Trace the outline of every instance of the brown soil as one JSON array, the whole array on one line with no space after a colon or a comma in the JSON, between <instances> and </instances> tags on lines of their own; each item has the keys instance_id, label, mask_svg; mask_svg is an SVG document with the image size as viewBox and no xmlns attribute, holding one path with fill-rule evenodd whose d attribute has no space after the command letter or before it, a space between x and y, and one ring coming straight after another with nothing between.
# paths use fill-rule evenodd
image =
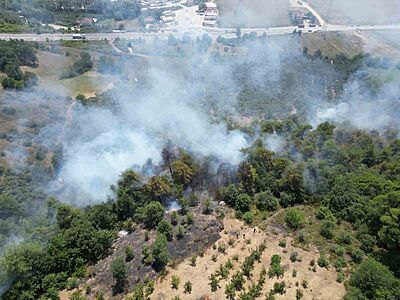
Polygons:
<instances>
[{"instance_id":1,"label":"brown soil","mask_svg":"<svg viewBox=\"0 0 400 300\"><path fill-rule=\"evenodd\" d=\"M283 231L277 234L276 226L273 230L270 225L265 231L258 230L254 233L252 229L247 227L240 221L227 217L224 221L224 231L220 240L216 241L216 245L223 242L227 245L230 238L236 239L237 243L226 251L226 255L219 256L216 262L212 262L212 255L218 255L218 251L211 248L207 250L203 257L198 257L196 267L190 266L190 259L184 260L176 269L168 268L169 273L165 279L156 281L155 292L150 299L171 299L177 295L182 299L199 299L203 296L207 296L211 299L226 299L224 292L228 280L219 281L221 288L215 293L211 293L209 282L210 275L216 272L220 264L224 263L235 255L239 255L239 261L234 263L234 270L238 269L240 265L253 249L265 240L267 248L263 254L261 262L255 265L252 281L256 281L263 265L268 270L272 254L279 254L282 258L282 264L285 269L285 274L279 280L275 278L267 279L263 289L263 294L260 299L264 298L266 293L272 288L274 283L278 281L285 281L287 288L286 295L276 295L276 299L296 299L296 288L302 289L304 295L302 299L342 299L345 294L345 289L343 285L336 282L337 273L333 268L327 269L317 268L316 272L312 271L309 264L312 259L317 261L319 254L317 250L307 251L292 246L292 238L285 236ZM179 289L174 291L171 287L171 279L172 275L177 275L181 281ZM183 293L183 285L187 281L193 282L193 292L189 295ZM290 262L290 255L292 251L297 251L302 262ZM278 245L279 240L286 238L287 245L284 249ZM308 282L308 288L304 289L300 284L305 278ZM293 269L297 269L297 276L293 279L292 274ZM245 239L251 240L248 245ZM243 232L247 232L244 240ZM299 287L296 287L296 282L300 283ZM236 272L231 270L230 275ZM247 281L247 286L251 283Z\"/></svg>"}]
</instances>

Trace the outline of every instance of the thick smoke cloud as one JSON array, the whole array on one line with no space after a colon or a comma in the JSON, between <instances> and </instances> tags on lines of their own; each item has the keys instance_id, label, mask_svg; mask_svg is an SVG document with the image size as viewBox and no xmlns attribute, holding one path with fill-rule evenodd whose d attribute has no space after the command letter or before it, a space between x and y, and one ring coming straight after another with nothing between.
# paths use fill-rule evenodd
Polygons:
<instances>
[{"instance_id":1,"label":"thick smoke cloud","mask_svg":"<svg viewBox=\"0 0 400 300\"><path fill-rule=\"evenodd\" d=\"M119 107L117 111L106 108L83 107L79 104L75 106L73 118L73 125L66 134L66 138L63 144L64 151L63 156L65 161L58 174L59 179L51 184L51 190L64 201L71 201L78 205L84 205L105 200L110 191L110 186L115 183L123 170L132 167L140 171L141 167L150 162L157 164L162 160L160 154L165 143L170 141L175 144L188 150L201 157L212 156L221 161L226 161L237 164L241 158L241 149L247 145L244 135L237 131L228 132L225 124L212 121L205 111L201 109L198 96L201 94L202 84L189 82L183 78L179 78L156 67L152 67L145 81L151 83L150 87L143 87L147 91L142 93L137 89L121 84L112 96L115 107ZM139 78L138 86L143 79ZM131 93L141 93L135 96Z\"/></svg>"},{"instance_id":2,"label":"thick smoke cloud","mask_svg":"<svg viewBox=\"0 0 400 300\"><path fill-rule=\"evenodd\" d=\"M313 126L317 126L321 122L329 121L365 130L376 130L383 131L387 129L400 129L400 111L399 106L400 96L400 91L397 80L383 85L379 90L379 92L372 95L364 92L358 81L350 84L346 90L339 103L335 105L321 105L314 110L310 115L310 119Z\"/></svg>"},{"instance_id":3,"label":"thick smoke cloud","mask_svg":"<svg viewBox=\"0 0 400 300\"><path fill-rule=\"evenodd\" d=\"M211 156L218 161L236 164L243 158L241 149L249 145L246 135L238 130L228 131L223 116L237 117L240 121L240 112L236 111L240 82L246 81L251 89L270 85L272 90L280 90L283 68L288 68L287 63L301 54L294 38L270 39L265 43L249 40L247 55L230 59L214 59L209 55L196 55L181 60L184 64L171 63L171 57L150 59L145 73L137 75L137 79L127 83L124 79L116 84L110 95L113 107L100 105L82 105L78 103L74 106L72 124L68 126L62 139L63 151L63 162L57 175L58 179L50 183L50 192L60 199L80 206L105 201L111 192L110 186L116 183L121 172L128 168L132 168L147 175L153 175L151 166L159 164L161 160L161 151L167 141L184 148L199 157ZM302 107L296 107L300 113L306 112L309 120L314 126L324 121L332 121L363 129L378 129L383 130L388 127L398 127L398 112L392 105L398 101L399 89L394 85L385 85L374 95L364 93L362 88L356 79L346 87L343 95L335 101L321 98L321 87L313 86L312 80L304 85L294 86L288 95L302 94L301 90L311 91L315 96L309 95L310 101L301 102ZM278 153L284 146L280 137L275 134L265 138L266 147ZM239 64L244 61L251 62L246 66L252 66L247 78L241 78L235 73ZM289 99L283 98L276 104L286 108ZM52 124L50 128L58 128L61 126ZM286 114L294 113L293 109Z\"/></svg>"}]
</instances>

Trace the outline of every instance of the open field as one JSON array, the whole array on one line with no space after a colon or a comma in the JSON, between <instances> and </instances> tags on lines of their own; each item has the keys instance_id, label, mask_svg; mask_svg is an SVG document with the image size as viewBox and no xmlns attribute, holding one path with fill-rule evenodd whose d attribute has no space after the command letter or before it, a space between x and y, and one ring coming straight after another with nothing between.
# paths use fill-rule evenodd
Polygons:
<instances>
[{"instance_id":1,"label":"open field","mask_svg":"<svg viewBox=\"0 0 400 300\"><path fill-rule=\"evenodd\" d=\"M289 0L218 0L217 2L221 12L220 17L222 27L234 27L238 26L251 27L281 26L290 25L289 16Z\"/></svg>"},{"instance_id":2,"label":"open field","mask_svg":"<svg viewBox=\"0 0 400 300\"><path fill-rule=\"evenodd\" d=\"M39 64L38 68L30 68L26 67L22 69L35 73L39 78L39 83L40 87L48 91L62 94L67 96L76 97L79 93L89 97L106 90L111 87L115 76L100 73L93 71L88 72L77 77L60 80L61 75L73 62L73 57L43 51L39 51L37 55L39 60Z\"/></svg>"},{"instance_id":3,"label":"open field","mask_svg":"<svg viewBox=\"0 0 400 300\"><path fill-rule=\"evenodd\" d=\"M302 40L302 47L308 49L308 53L312 55L318 50L321 50L323 56L325 57L334 58L338 53L343 53L351 57L363 51L364 44L363 40L359 35L348 33L324 32L319 32L321 33L307 34L303 35Z\"/></svg>"},{"instance_id":4,"label":"open field","mask_svg":"<svg viewBox=\"0 0 400 300\"><path fill-rule=\"evenodd\" d=\"M398 23L400 20L400 1L396 0L350 0L352 1L344 0L308 0L308 3L322 15L330 24L345 24L368 25L389 24ZM331 1L333 3L331 10L330 7Z\"/></svg>"},{"instance_id":5,"label":"open field","mask_svg":"<svg viewBox=\"0 0 400 300\"><path fill-rule=\"evenodd\" d=\"M210 289L209 277L219 269L220 264L224 264L230 259L233 263L233 267L230 271L230 275L238 271L245 258L258 246L264 241L267 246L261 258L261 262L254 265L253 275L244 285L247 291L251 283L256 283L263 265L268 271L272 255L277 254L282 257L282 266L286 270L282 278L267 278L262 290L262 296L258 299L263 299L269 290L273 288L274 283L284 281L286 285L286 293L282 295L276 295L276 299L296 299L296 289L301 289L304 295L303 299L343 299L345 292L344 285L335 282L337 274L333 267L328 269L317 267L315 273L309 265L311 260L318 260L320 254L314 247L310 250L306 250L292 246L293 240L286 232L278 227L270 226L264 230L252 230L240 221L227 217L224 221L224 230L221 239L217 241L216 245L224 244L228 245L229 239L234 239L235 243L232 247L227 246L226 254L219 254L217 249L209 248L202 257L197 257L195 268L190 265L190 259L186 259L174 269L168 268L169 274L163 279L158 280L155 285L155 292L151 298L155 300L170 299L177 296L181 299L199 299L206 294L212 300L225 299L225 287L229 281L230 276L226 279L220 279L219 284L220 288L213 294ZM183 293L183 285L187 280L193 283L193 289L191 295ZM179 276L181 284L178 290L171 288L171 280L173 275ZM302 261L291 262L290 256L293 251L297 252ZM286 239L286 247L279 246L279 240ZM301 286L302 280L308 280L308 285L307 289ZM217 262L212 260L213 254L218 256ZM293 270L297 270L297 277L292 276ZM237 262L232 259L236 255L240 258ZM244 239L242 233L247 233ZM239 233L239 239L236 238Z\"/></svg>"}]
</instances>

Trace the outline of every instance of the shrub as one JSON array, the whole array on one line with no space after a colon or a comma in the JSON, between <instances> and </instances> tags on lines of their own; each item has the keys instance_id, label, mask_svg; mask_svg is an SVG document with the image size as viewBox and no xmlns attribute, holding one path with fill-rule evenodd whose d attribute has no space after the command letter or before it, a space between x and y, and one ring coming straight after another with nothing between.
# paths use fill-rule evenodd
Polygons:
<instances>
[{"instance_id":1,"label":"shrub","mask_svg":"<svg viewBox=\"0 0 400 300\"><path fill-rule=\"evenodd\" d=\"M286 240L280 240L279 242L279 246L283 248L287 247L286 246Z\"/></svg>"},{"instance_id":2,"label":"shrub","mask_svg":"<svg viewBox=\"0 0 400 300\"><path fill-rule=\"evenodd\" d=\"M174 210L171 214L171 223L174 227L175 226L178 224L179 220L178 213L175 211Z\"/></svg>"},{"instance_id":3,"label":"shrub","mask_svg":"<svg viewBox=\"0 0 400 300\"><path fill-rule=\"evenodd\" d=\"M174 275L173 275L171 279L171 287L172 289L176 289L176 291L179 287L180 283L180 278L178 276Z\"/></svg>"},{"instance_id":4,"label":"shrub","mask_svg":"<svg viewBox=\"0 0 400 300\"><path fill-rule=\"evenodd\" d=\"M304 289L307 289L308 287L308 281L305 279L304 279L301 284Z\"/></svg>"},{"instance_id":5,"label":"shrub","mask_svg":"<svg viewBox=\"0 0 400 300\"><path fill-rule=\"evenodd\" d=\"M300 300L303 296L303 291L299 289L296 289L296 300Z\"/></svg>"},{"instance_id":6,"label":"shrub","mask_svg":"<svg viewBox=\"0 0 400 300\"><path fill-rule=\"evenodd\" d=\"M190 281L186 281L188 282L185 282L184 287L184 293L187 294L191 294L192 290L192 283Z\"/></svg>"},{"instance_id":7,"label":"shrub","mask_svg":"<svg viewBox=\"0 0 400 300\"><path fill-rule=\"evenodd\" d=\"M192 256L191 258L190 265L193 267L197 266L196 265L196 261L197 257L196 256Z\"/></svg>"},{"instance_id":8,"label":"shrub","mask_svg":"<svg viewBox=\"0 0 400 300\"><path fill-rule=\"evenodd\" d=\"M243 221L247 224L249 225L253 223L254 219L254 216L252 212L245 212L242 217Z\"/></svg>"},{"instance_id":9,"label":"shrub","mask_svg":"<svg viewBox=\"0 0 400 300\"><path fill-rule=\"evenodd\" d=\"M134 255L133 248L131 245L127 245L129 246L126 246L125 251L125 260L128 262L134 259Z\"/></svg>"},{"instance_id":10,"label":"shrub","mask_svg":"<svg viewBox=\"0 0 400 300\"><path fill-rule=\"evenodd\" d=\"M351 250L350 255L354 261L354 262L359 263L362 261L365 255L365 253L360 249L359 249L356 248Z\"/></svg>"},{"instance_id":11,"label":"shrub","mask_svg":"<svg viewBox=\"0 0 400 300\"><path fill-rule=\"evenodd\" d=\"M320 230L320 234L327 239L332 239L334 235L334 233L333 231L335 227L335 223L329 220L325 220L322 224Z\"/></svg>"},{"instance_id":12,"label":"shrub","mask_svg":"<svg viewBox=\"0 0 400 300\"><path fill-rule=\"evenodd\" d=\"M294 251L295 252L292 252L290 256L290 260L293 262L296 262L298 258L298 253Z\"/></svg>"},{"instance_id":13,"label":"shrub","mask_svg":"<svg viewBox=\"0 0 400 300\"><path fill-rule=\"evenodd\" d=\"M285 220L285 221L289 227L293 229L297 229L301 228L304 224L305 222L305 218L303 212L296 208L289 208L286 213Z\"/></svg>"},{"instance_id":14,"label":"shrub","mask_svg":"<svg viewBox=\"0 0 400 300\"><path fill-rule=\"evenodd\" d=\"M74 277L70 277L69 279L68 277L67 284L67 290L72 290L78 287L79 285L79 283L78 278Z\"/></svg>"},{"instance_id":15,"label":"shrub","mask_svg":"<svg viewBox=\"0 0 400 300\"><path fill-rule=\"evenodd\" d=\"M345 279L345 275L341 272L339 272L337 276L336 281L339 283L343 283Z\"/></svg>"},{"instance_id":16,"label":"shrub","mask_svg":"<svg viewBox=\"0 0 400 300\"><path fill-rule=\"evenodd\" d=\"M324 255L321 254L318 260L318 263L319 267L323 268L327 268L329 266L329 262Z\"/></svg>"},{"instance_id":17,"label":"shrub","mask_svg":"<svg viewBox=\"0 0 400 300\"><path fill-rule=\"evenodd\" d=\"M345 231L343 231L339 234L338 239L339 243L350 245L351 244L353 239L351 234Z\"/></svg>"},{"instance_id":18,"label":"shrub","mask_svg":"<svg viewBox=\"0 0 400 300\"><path fill-rule=\"evenodd\" d=\"M275 294L280 294L282 295L286 293L286 285L284 281L280 282L278 282L274 283L274 285L273 290Z\"/></svg>"},{"instance_id":19,"label":"shrub","mask_svg":"<svg viewBox=\"0 0 400 300\"><path fill-rule=\"evenodd\" d=\"M269 211L273 211L278 209L279 204L279 200L275 197L273 195L270 191L266 191L260 193L255 196L255 200L257 208L260 210L265 211L265 210Z\"/></svg>"}]
</instances>

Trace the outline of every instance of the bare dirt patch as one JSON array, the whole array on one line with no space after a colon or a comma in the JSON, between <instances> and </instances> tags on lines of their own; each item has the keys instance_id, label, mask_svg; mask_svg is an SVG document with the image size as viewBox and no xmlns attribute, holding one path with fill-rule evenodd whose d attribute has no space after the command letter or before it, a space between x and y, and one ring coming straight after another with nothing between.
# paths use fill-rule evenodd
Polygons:
<instances>
[{"instance_id":1,"label":"bare dirt patch","mask_svg":"<svg viewBox=\"0 0 400 300\"><path fill-rule=\"evenodd\" d=\"M239 256L239 261L234 263L234 269L230 271L230 275L239 269L240 265L253 249L265 241L267 247L262 256L261 263L256 263L252 279L247 281L246 287L257 280L263 265L268 270L272 255L279 254L282 258L282 264L285 270L285 275L281 279L272 278L268 279L263 287L263 294L260 299L264 298L265 294L272 288L275 282L285 281L287 290L285 295L276 295L276 299L296 299L296 289L301 289L304 294L303 299L342 299L345 294L345 286L336 282L337 272L333 269L317 268L315 273L309 265L311 260L319 259L319 252L314 248L308 251L292 246L293 238L286 236L283 230L277 233L277 226L268 226L266 230L259 230L255 232L240 221L227 217L224 221L224 230L216 244L224 243L228 245L229 239L234 239L238 242L232 248L228 248L225 255L220 255L215 263L212 259L212 255L218 255L218 250L211 248L206 251L203 257L197 257L196 267L190 266L190 259L186 259L174 269L168 268L169 274L164 279L156 281L154 293L150 299L171 299L177 295L182 299L199 299L203 296L207 296L211 299L225 299L225 287L229 279L219 281L220 288L214 293L210 292L209 277L216 272L220 265L225 263L235 255ZM171 288L171 279L173 275L177 275L181 282L179 289L175 290ZM193 289L190 295L183 293L183 285L187 280L193 283ZM296 251L302 262L290 262L290 255L292 251ZM286 239L287 245L284 249L278 245L281 239ZM308 288L303 288L301 284L304 279L308 281ZM297 272L297 277L291 277L294 268ZM247 232L244 238L243 232ZM298 281L299 287L295 286Z\"/></svg>"}]
</instances>

